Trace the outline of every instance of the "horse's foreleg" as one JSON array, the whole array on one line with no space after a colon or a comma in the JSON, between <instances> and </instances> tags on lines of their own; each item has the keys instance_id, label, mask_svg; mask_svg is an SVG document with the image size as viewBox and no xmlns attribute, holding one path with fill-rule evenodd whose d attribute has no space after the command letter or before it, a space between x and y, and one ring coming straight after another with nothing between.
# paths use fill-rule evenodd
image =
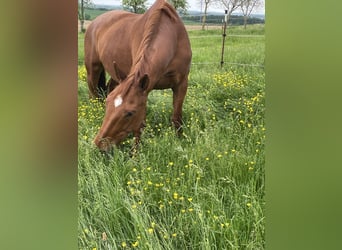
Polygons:
<instances>
[{"instance_id":1,"label":"horse's foreleg","mask_svg":"<svg viewBox=\"0 0 342 250\"><path fill-rule=\"evenodd\" d=\"M133 145L131 150L131 154L133 155L137 152L140 142L141 135L143 130L146 126L145 119L146 121L146 115L138 130L133 132L134 140Z\"/></svg>"},{"instance_id":2,"label":"horse's foreleg","mask_svg":"<svg viewBox=\"0 0 342 250\"><path fill-rule=\"evenodd\" d=\"M180 135L182 131L182 108L185 96L187 91L188 81L187 76L185 76L181 82L176 86L172 88L173 92L173 107L172 122L175 128L178 135Z\"/></svg>"}]
</instances>

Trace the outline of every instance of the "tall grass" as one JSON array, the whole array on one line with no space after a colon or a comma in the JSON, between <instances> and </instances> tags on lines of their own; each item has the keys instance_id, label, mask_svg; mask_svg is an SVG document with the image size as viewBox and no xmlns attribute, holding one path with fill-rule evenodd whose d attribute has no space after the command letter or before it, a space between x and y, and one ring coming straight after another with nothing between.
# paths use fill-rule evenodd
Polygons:
<instances>
[{"instance_id":1,"label":"tall grass","mask_svg":"<svg viewBox=\"0 0 342 250\"><path fill-rule=\"evenodd\" d=\"M219 35L221 30L208 32L202 31L189 31L194 57L190 76L188 92L184 105L183 116L184 121L183 136L177 138L169 121L172 111L172 90L152 91L148 101L147 123L138 152L131 158L129 154L132 138L128 138L112 155L102 155L94 146L92 141L100 126L104 112L103 102L99 100L88 100L83 63L83 54L79 53L79 169L78 173L79 221L79 249L261 249L265 248L264 185L264 164L265 126L264 122L265 102L265 87L263 67L241 66L225 64L222 70L219 66L222 39L208 35ZM227 40L227 53L224 61L244 63L263 64L264 58L264 38L237 38ZM254 29L254 33L264 33L259 24ZM213 61L215 64L199 64ZM79 35L79 40L82 41L84 35ZM81 42L78 49L83 50ZM245 32L253 32L251 28Z\"/></svg>"}]
</instances>

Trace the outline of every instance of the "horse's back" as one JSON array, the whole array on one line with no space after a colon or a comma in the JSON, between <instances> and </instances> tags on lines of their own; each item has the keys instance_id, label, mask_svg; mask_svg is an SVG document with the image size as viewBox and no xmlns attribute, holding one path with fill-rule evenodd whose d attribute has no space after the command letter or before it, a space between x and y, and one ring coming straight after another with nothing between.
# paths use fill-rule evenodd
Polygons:
<instances>
[{"instance_id":1,"label":"horse's back","mask_svg":"<svg viewBox=\"0 0 342 250\"><path fill-rule=\"evenodd\" d=\"M120 30L121 30L128 25L124 25L128 23L135 19L137 15L132 13L127 12L118 10L113 10L100 15L92 21L86 31L85 36L85 43L91 43L95 44L97 42L102 39L109 39L112 34L116 34Z\"/></svg>"},{"instance_id":2,"label":"horse's back","mask_svg":"<svg viewBox=\"0 0 342 250\"><path fill-rule=\"evenodd\" d=\"M117 61L121 68L128 72L131 63L128 58L128 62L121 62L121 57L130 58L130 56L128 44L132 26L140 15L124 11L114 10L102 14L92 21L87 30L85 36L85 59L86 63L94 63L98 62L101 63L109 74L116 74L113 71L113 61Z\"/></svg>"},{"instance_id":3,"label":"horse's back","mask_svg":"<svg viewBox=\"0 0 342 250\"><path fill-rule=\"evenodd\" d=\"M125 20L128 18L136 17L138 15L136 14L119 10L113 10L104 13L98 16L92 21L87 29L86 34L90 32L96 31L100 32L108 29L114 27L112 26L117 26L117 23L121 21L122 22L126 22Z\"/></svg>"}]
</instances>

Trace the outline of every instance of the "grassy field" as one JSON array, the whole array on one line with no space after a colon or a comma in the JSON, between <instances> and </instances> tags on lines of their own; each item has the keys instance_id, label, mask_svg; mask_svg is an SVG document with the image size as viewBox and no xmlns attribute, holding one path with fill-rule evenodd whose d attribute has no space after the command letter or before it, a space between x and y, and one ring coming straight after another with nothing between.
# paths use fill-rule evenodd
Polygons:
<instances>
[{"instance_id":1,"label":"grassy field","mask_svg":"<svg viewBox=\"0 0 342 250\"><path fill-rule=\"evenodd\" d=\"M78 187L79 211L78 234L79 249L265 249L265 151L265 78L263 66L264 60L264 37L226 37L225 66L220 69L220 58L222 39L221 30L195 31L189 31L193 54L193 63L189 78L189 87L183 110L184 128L182 137L176 137L170 122L172 107L172 90L152 91L148 101L147 126L144 131L139 151L134 157L128 156L133 137L128 138L111 156L103 156L91 143L101 124L104 112L104 104L98 100L89 101L83 62L83 34L79 34L79 72L78 89L79 93L78 130ZM264 25L254 25L245 30L240 27L229 28L228 34L252 35L264 35Z\"/></svg>"}]
</instances>

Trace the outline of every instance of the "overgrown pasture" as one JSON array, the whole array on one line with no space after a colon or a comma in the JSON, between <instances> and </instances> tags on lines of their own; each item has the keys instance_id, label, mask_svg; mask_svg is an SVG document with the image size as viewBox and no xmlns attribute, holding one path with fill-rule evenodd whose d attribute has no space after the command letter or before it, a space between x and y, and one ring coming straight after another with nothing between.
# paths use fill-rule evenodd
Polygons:
<instances>
[{"instance_id":1,"label":"overgrown pasture","mask_svg":"<svg viewBox=\"0 0 342 250\"><path fill-rule=\"evenodd\" d=\"M228 34L238 34L246 36L228 36L226 40L224 67L220 68L220 62L222 39L221 30L189 31L193 54L193 63L190 74L188 91L184 105L183 114L184 125L182 137L176 137L170 122L172 107L172 90L153 91L149 94L147 117L147 126L143 132L142 141L137 153L131 158L130 153L132 137L128 138L112 155L103 155L97 150L92 142L101 124L104 113L104 103L100 100L89 100L83 58L83 34L79 34L79 71L78 88L79 98L78 121L78 198L79 205L78 236L79 249L265 249L265 243L265 95L264 54L264 25L254 25L245 30L240 27L229 28ZM245 35L258 35L252 37Z\"/></svg>"}]
</instances>

